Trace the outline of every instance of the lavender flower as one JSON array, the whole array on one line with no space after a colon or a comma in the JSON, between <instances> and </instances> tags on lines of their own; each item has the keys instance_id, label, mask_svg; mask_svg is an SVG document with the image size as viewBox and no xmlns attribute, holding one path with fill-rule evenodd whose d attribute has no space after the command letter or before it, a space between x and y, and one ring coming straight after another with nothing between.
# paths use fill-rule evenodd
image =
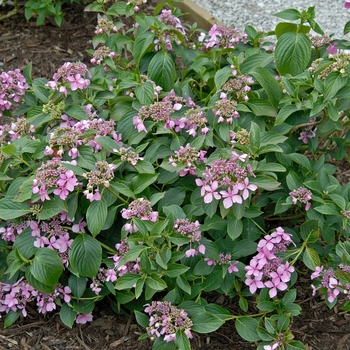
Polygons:
<instances>
[{"instance_id":1,"label":"lavender flower","mask_svg":"<svg viewBox=\"0 0 350 350\"><path fill-rule=\"evenodd\" d=\"M183 309L178 309L169 302L154 301L150 304L146 304L145 312L150 316L149 322L149 326L147 328L147 333L153 338L157 337L158 338L163 337L164 341L168 342L176 340L176 333L183 330L187 337L191 339L193 337L191 332L191 328L193 324L191 320Z\"/></svg>"},{"instance_id":2,"label":"lavender flower","mask_svg":"<svg viewBox=\"0 0 350 350\"><path fill-rule=\"evenodd\" d=\"M312 198L312 192L309 190L303 187L299 187L301 188L295 189L288 194L292 197L292 202L295 206L296 205L298 201L305 204L305 209L306 211L310 209L311 205L310 201Z\"/></svg>"}]
</instances>

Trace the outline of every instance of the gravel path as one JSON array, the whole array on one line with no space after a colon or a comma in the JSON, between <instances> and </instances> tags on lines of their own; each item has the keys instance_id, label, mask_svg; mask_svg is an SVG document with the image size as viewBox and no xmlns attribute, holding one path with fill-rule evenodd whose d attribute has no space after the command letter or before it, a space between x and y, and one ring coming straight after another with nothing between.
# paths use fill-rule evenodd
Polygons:
<instances>
[{"instance_id":1,"label":"gravel path","mask_svg":"<svg viewBox=\"0 0 350 350\"><path fill-rule=\"evenodd\" d=\"M239 29L243 29L246 24L252 25L258 30L268 31L273 29L278 22L283 20L271 15L274 13L290 8L294 8L300 10L305 10L311 6L315 6L316 20L319 24L325 33L329 35L334 33L334 38L342 39L343 38L350 39L350 33L344 37L343 30L345 23L350 20L350 9L344 9L345 0L291 0L287 1L277 0L193 0L193 1L226 25L233 25Z\"/></svg>"}]
</instances>

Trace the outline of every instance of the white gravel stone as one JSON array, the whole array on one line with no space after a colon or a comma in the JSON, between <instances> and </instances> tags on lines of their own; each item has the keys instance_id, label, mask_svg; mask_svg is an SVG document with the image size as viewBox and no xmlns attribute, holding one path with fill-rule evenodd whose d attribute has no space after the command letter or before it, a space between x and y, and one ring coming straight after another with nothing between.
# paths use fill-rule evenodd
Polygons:
<instances>
[{"instance_id":1,"label":"white gravel stone","mask_svg":"<svg viewBox=\"0 0 350 350\"><path fill-rule=\"evenodd\" d=\"M343 31L345 23L350 20L350 9L344 9L345 0L291 0L287 1L277 0L232 0L228 1L220 0L192 0L197 4L216 18L228 26L233 25L238 29L242 30L246 24L254 26L257 30L270 31L274 29L277 23L283 20L271 15L286 9L293 8L300 10L307 10L308 7L315 6L316 20L324 32L329 35L334 34L333 38L350 40L350 33L344 36Z\"/></svg>"}]
</instances>

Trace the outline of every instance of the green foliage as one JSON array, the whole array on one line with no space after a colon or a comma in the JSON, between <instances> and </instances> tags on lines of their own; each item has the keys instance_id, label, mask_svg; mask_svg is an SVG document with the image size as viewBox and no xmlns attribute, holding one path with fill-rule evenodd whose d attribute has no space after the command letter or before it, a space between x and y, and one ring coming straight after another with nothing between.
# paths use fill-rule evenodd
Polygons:
<instances>
[{"instance_id":1,"label":"green foliage","mask_svg":"<svg viewBox=\"0 0 350 350\"><path fill-rule=\"evenodd\" d=\"M165 20L161 10L168 9L180 19L181 13L170 0L155 9L155 16L147 16L140 11L135 13L135 5L120 1L108 7L98 2L89 5L86 10L98 13L100 31L93 39L93 66L88 69L80 63L67 63L59 72L70 76L48 82L45 78L31 79L31 64L23 71L24 101L13 115L24 115L1 133L0 164L0 280L19 294L25 289L37 303L43 295L57 305L62 322L70 328L83 317L89 317L97 302L107 296L114 310L124 313L134 312L137 322L149 332L140 338L155 337L153 349L191 349L191 331L205 334L215 331L227 321L234 320L236 332L245 340L258 343L258 349L278 343L283 349L304 349L304 344L294 340L289 325L301 311L294 285L302 272L303 276L312 273L312 282L318 293L325 293L327 306L334 307L338 293L348 292L350 256L350 186L337 178L333 159L348 162L349 126L350 59L347 53L328 55L327 44L316 48L311 33L324 33L315 21L315 8L304 10L288 9L274 15L284 20L275 27L276 50L264 49L264 35L251 26L246 27L246 40L233 28L225 29L238 37L234 46L217 27L218 36L207 35L199 41L196 25L173 25ZM37 13L38 25L50 14L60 25L61 7L50 2L27 1L25 13L28 18ZM208 304L206 297L212 292L229 296L242 310L236 315L216 304ZM5 314L4 324L7 328L18 319L23 309L7 307L4 296L0 301ZM162 316L175 327L172 334L160 333L163 322L150 322L150 318ZM131 17L137 25L125 33L120 32L123 16ZM322 288L320 282L325 271L332 274L328 288ZM255 294L257 313L252 314L250 299ZM267 273L262 267L268 262L277 270ZM350 311L347 302L342 310ZM343 49L350 45L342 40ZM150 309L160 307L153 315Z\"/></svg>"}]
</instances>

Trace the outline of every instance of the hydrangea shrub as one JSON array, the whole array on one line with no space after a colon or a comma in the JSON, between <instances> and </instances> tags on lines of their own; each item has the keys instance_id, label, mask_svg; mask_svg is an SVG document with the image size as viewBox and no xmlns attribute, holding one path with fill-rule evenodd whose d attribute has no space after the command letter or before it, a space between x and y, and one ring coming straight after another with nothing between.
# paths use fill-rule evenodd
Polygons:
<instances>
[{"instance_id":1,"label":"hydrangea shrub","mask_svg":"<svg viewBox=\"0 0 350 350\"><path fill-rule=\"evenodd\" d=\"M303 310L297 303L296 283L302 270L310 275L310 291L325 294L327 306L333 307L341 295L346 299L350 293L350 223L350 184L338 181L336 174L339 162L348 160L350 90L348 41L330 39L314 20L314 7L301 12L290 8L274 15L290 22L280 22L271 33L259 32L250 25L243 30L214 25L208 33L182 22L180 11L169 1L156 7L154 16L146 16L142 11L145 1L117 2L108 8L104 2L93 2L86 10L99 12L91 56L91 68L80 62L66 62L50 80L31 77L31 64L21 71L3 72L0 76L0 114L13 118L13 123L0 126L0 236L0 308L6 328L26 313L29 302L42 314L56 310L66 326L92 321L95 303L106 298L115 312L134 312L138 323L146 329L145 336L154 340L154 349L190 349L193 332L210 333L229 320L234 320L236 330L244 340L258 343L258 349L305 349L290 331L290 321ZM208 292L226 295L242 310L234 316L222 306L206 302ZM133 17L135 25L125 32L123 17ZM248 301L255 297L258 312L252 311ZM345 301L341 310L350 311L350 301Z\"/></svg>"}]
</instances>

